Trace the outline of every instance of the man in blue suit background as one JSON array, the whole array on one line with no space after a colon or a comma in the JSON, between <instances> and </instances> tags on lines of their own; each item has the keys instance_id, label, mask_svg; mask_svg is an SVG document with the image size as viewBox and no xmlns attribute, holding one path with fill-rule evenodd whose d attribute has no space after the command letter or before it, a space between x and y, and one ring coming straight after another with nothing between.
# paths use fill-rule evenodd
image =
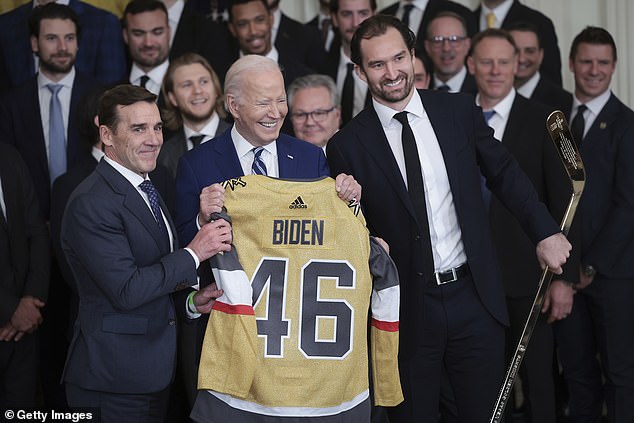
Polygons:
<instances>
[{"instance_id":1,"label":"man in blue suit background","mask_svg":"<svg viewBox=\"0 0 634 423\"><path fill-rule=\"evenodd\" d=\"M70 267L75 277L80 298L78 314L63 376L69 405L73 407L99 407L102 423L163 423L170 384L175 373L176 357L176 318L171 293L195 284L197 280L196 270L200 263L218 252L230 250L231 234L229 225L222 219L202 227L185 247L179 249L175 228L167 208L147 174L156 168L156 160L162 144L162 125L155 95L140 87L124 85L109 90L101 97L98 116L99 130L105 154L93 173L84 180L71 195L62 221L61 242ZM222 294L209 284L205 298L210 299Z\"/></svg>"},{"instance_id":2,"label":"man in blue suit background","mask_svg":"<svg viewBox=\"0 0 634 423\"><path fill-rule=\"evenodd\" d=\"M210 222L212 212L223 203L223 190L218 183L225 180L253 173L266 174L271 177L304 179L317 178L330 175L323 149L279 132L288 111L284 81L278 64L271 59L257 55L247 55L236 61L227 72L225 81L226 107L236 123L221 135L184 154L179 163L176 181L176 199L175 220L180 241L185 244L192 238L200 226ZM196 326L197 335L195 357L182 365L193 366L197 370L207 318L197 319L196 310L188 310L189 323ZM342 199L360 198L361 188L351 176L341 174L336 177L336 187ZM182 291L176 305L185 313L188 302ZM201 287L211 282L211 272L207 265L207 273L201 273ZM191 291L188 295L193 295L195 291Z\"/></svg>"},{"instance_id":3,"label":"man in blue suit background","mask_svg":"<svg viewBox=\"0 0 634 423\"><path fill-rule=\"evenodd\" d=\"M443 367L454 390L459 420L480 423L489 421L504 372L504 328L508 323L503 287L492 243L487 211L481 193L481 175L485 176L489 188L515 216L537 249L539 261L559 274L571 247L538 197L530 181L508 151L496 140L470 96L427 90L415 91L413 84L414 33L396 18L379 14L366 20L357 29L351 44L352 58L361 77L366 80L373 97L372 106L365 109L333 136L327 147L330 169L352 174L364 187L362 204L371 234L384 238L390 246L390 253L398 268L403 300L401 304L399 366L405 401L390 411L390 423L433 421L437 420L441 378Z\"/></svg>"}]
</instances>

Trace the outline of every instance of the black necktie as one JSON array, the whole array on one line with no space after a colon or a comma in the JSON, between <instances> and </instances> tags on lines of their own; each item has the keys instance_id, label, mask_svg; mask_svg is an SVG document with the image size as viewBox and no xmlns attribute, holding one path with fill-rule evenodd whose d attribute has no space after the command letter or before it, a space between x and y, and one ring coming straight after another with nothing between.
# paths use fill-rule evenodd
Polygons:
<instances>
[{"instance_id":1,"label":"black necktie","mask_svg":"<svg viewBox=\"0 0 634 423\"><path fill-rule=\"evenodd\" d=\"M347 69L346 76L344 81L342 93L342 127L346 124L351 120L353 115L354 97L354 80L353 75L354 63L347 63Z\"/></svg>"},{"instance_id":2,"label":"black necktie","mask_svg":"<svg viewBox=\"0 0 634 423\"><path fill-rule=\"evenodd\" d=\"M151 79L146 75L142 75L140 78L140 86L144 88L146 88L146 86L147 82Z\"/></svg>"},{"instance_id":3,"label":"black necktie","mask_svg":"<svg viewBox=\"0 0 634 423\"><path fill-rule=\"evenodd\" d=\"M582 142L585 128L585 120L583 115L586 109L587 111L587 106L583 104L580 104L577 109L577 113L571 124L571 133L575 142L578 148L581 147Z\"/></svg>"},{"instance_id":4,"label":"black necktie","mask_svg":"<svg viewBox=\"0 0 634 423\"><path fill-rule=\"evenodd\" d=\"M450 87L448 85L444 84L437 87L436 86L436 90L441 91L448 92L450 91Z\"/></svg>"},{"instance_id":5,"label":"black necktie","mask_svg":"<svg viewBox=\"0 0 634 423\"><path fill-rule=\"evenodd\" d=\"M401 136L407 176L408 192L414 207L420 230L419 236L422 238L423 248L423 266L425 278L430 277L434 271L434 264L430 238L422 171L415 139L413 132L409 124L406 110L393 115L402 125L402 132Z\"/></svg>"},{"instance_id":6,"label":"black necktie","mask_svg":"<svg viewBox=\"0 0 634 423\"><path fill-rule=\"evenodd\" d=\"M200 145L205 136L203 135L193 135L189 137L189 139L192 143L193 144L193 148L195 148Z\"/></svg>"},{"instance_id":7,"label":"black necktie","mask_svg":"<svg viewBox=\"0 0 634 423\"><path fill-rule=\"evenodd\" d=\"M410 4L408 4L404 6L404 11L403 16L401 20L403 24L409 27L409 23L410 17L411 12L414 7L414 5Z\"/></svg>"}]
</instances>

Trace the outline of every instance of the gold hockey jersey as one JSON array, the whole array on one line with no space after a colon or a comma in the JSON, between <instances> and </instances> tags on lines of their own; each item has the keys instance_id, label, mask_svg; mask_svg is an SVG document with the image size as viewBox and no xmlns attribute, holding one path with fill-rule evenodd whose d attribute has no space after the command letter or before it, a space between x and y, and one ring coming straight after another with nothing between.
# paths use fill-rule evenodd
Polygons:
<instances>
[{"instance_id":1,"label":"gold hockey jersey","mask_svg":"<svg viewBox=\"0 0 634 423\"><path fill-rule=\"evenodd\" d=\"M199 370L199 389L206 390L232 407L255 413L278 416L318 416L339 414L368 399L368 310L370 310L371 352L374 397L376 405L393 406L402 401L397 361L398 345L399 289L396 267L387 254L369 235L358 203L347 204L337 197L334 180L330 178L307 182L284 180L255 175L225 181L225 207L232 221L234 240L232 251L215 257L211 261L216 283L225 292L214 304L206 331Z\"/></svg>"}]
</instances>

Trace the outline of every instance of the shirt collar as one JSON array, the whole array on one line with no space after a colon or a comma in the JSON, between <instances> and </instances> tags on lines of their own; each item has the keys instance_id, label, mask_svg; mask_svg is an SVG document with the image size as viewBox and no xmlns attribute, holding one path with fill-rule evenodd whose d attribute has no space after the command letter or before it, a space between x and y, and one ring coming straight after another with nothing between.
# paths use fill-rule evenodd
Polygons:
<instances>
[{"instance_id":1,"label":"shirt collar","mask_svg":"<svg viewBox=\"0 0 634 423\"><path fill-rule=\"evenodd\" d=\"M145 180L149 177L144 178L137 173L129 169L108 157L104 155L103 159L109 164L117 171L136 188Z\"/></svg>"},{"instance_id":2,"label":"shirt collar","mask_svg":"<svg viewBox=\"0 0 634 423\"><path fill-rule=\"evenodd\" d=\"M56 0L55 3L62 5L69 6L69 4L70 0ZM38 5L38 0L33 0L33 8L37 7Z\"/></svg>"},{"instance_id":3,"label":"shirt collar","mask_svg":"<svg viewBox=\"0 0 634 423\"><path fill-rule=\"evenodd\" d=\"M517 92L527 98L531 97L536 87L540 80L540 75L539 70L521 86L517 88Z\"/></svg>"},{"instance_id":4,"label":"shirt collar","mask_svg":"<svg viewBox=\"0 0 634 423\"><path fill-rule=\"evenodd\" d=\"M206 139L214 138L219 122L219 118L218 114L214 111L211 117L205 126L199 131L195 131L184 124L183 127L186 139L189 140L190 137L194 135L204 135Z\"/></svg>"},{"instance_id":5,"label":"shirt collar","mask_svg":"<svg viewBox=\"0 0 634 423\"><path fill-rule=\"evenodd\" d=\"M255 146L247 141L237 130L235 123L231 130L231 135L238 157L241 158L251 152ZM277 155L276 144L276 140L262 147L267 151L275 156Z\"/></svg>"},{"instance_id":6,"label":"shirt collar","mask_svg":"<svg viewBox=\"0 0 634 423\"><path fill-rule=\"evenodd\" d=\"M503 2L493 9L489 8L482 3L481 14L482 17L486 17L489 12L493 12L496 17L497 22L502 22L508 13L512 5L514 0L504 0Z\"/></svg>"},{"instance_id":7,"label":"shirt collar","mask_svg":"<svg viewBox=\"0 0 634 423\"><path fill-rule=\"evenodd\" d=\"M75 70L74 65L68 74L67 74L59 81L55 82L46 77L43 73L39 72L37 78L38 83L38 87L41 89L45 87L49 84L62 85L66 88L72 89L74 81L75 75Z\"/></svg>"},{"instance_id":8,"label":"shirt collar","mask_svg":"<svg viewBox=\"0 0 634 423\"><path fill-rule=\"evenodd\" d=\"M263 57L266 57L276 62L277 64L279 61L279 54L275 46L272 43L271 50ZM245 56L244 51L243 53L241 49L239 53L240 58L244 57Z\"/></svg>"},{"instance_id":9,"label":"shirt collar","mask_svg":"<svg viewBox=\"0 0 634 423\"><path fill-rule=\"evenodd\" d=\"M460 92L463 83L467 73L466 67L464 65L459 72L455 75L445 82L441 81L434 76L434 87L438 87L443 85L447 85L451 93Z\"/></svg>"},{"instance_id":10,"label":"shirt collar","mask_svg":"<svg viewBox=\"0 0 634 423\"><path fill-rule=\"evenodd\" d=\"M485 110L495 110L496 114L501 116L504 121L507 120L515 98L516 92L514 87L505 98L504 98L493 107ZM479 93L476 97L476 104L480 105L479 99L480 99Z\"/></svg>"},{"instance_id":11,"label":"shirt collar","mask_svg":"<svg viewBox=\"0 0 634 423\"><path fill-rule=\"evenodd\" d=\"M133 63L131 70L130 77L130 82L133 83L143 75L147 75L152 81L158 85L162 85L162 81L165 74L169 65L169 59L166 59L165 61L152 69L147 73L142 70L136 63Z\"/></svg>"},{"instance_id":12,"label":"shirt collar","mask_svg":"<svg viewBox=\"0 0 634 423\"><path fill-rule=\"evenodd\" d=\"M105 156L105 153L100 149L94 146L93 146L91 150L91 154L94 159L98 162Z\"/></svg>"},{"instance_id":13,"label":"shirt collar","mask_svg":"<svg viewBox=\"0 0 634 423\"><path fill-rule=\"evenodd\" d=\"M611 90L607 89L606 91L589 101L584 103L587 107L595 116L599 116L598 115L608 101L611 95ZM578 107L581 103L574 95L573 106L573 111L575 111L575 115Z\"/></svg>"},{"instance_id":14,"label":"shirt collar","mask_svg":"<svg viewBox=\"0 0 634 423\"><path fill-rule=\"evenodd\" d=\"M373 98L373 105L378 117L383 127L389 127L395 123L394 115L399 112L378 102ZM426 113L419 94L417 90L414 90L414 92L408 103L403 110L417 117L423 117Z\"/></svg>"}]
</instances>

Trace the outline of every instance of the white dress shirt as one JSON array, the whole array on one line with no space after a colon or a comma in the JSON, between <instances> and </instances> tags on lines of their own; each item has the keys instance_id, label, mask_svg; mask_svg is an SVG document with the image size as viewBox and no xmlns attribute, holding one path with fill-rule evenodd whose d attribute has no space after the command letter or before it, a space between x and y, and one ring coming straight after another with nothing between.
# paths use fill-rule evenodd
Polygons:
<instances>
[{"instance_id":1,"label":"white dress shirt","mask_svg":"<svg viewBox=\"0 0 634 423\"><path fill-rule=\"evenodd\" d=\"M467 75L467 70L464 65L461 70L455 75L445 82L442 81L435 76L434 77L434 87L437 88L443 85L447 85L449 88L449 92L454 93L460 92L465 79Z\"/></svg>"},{"instance_id":2,"label":"white dress shirt","mask_svg":"<svg viewBox=\"0 0 634 423\"><path fill-rule=\"evenodd\" d=\"M434 261L435 271L444 271L461 265L467 260L462 241L460 228L442 152L436 135L417 91L416 91L404 110L408 111L408 119L415 137L422 172L431 242ZM373 104L401 173L405 186L407 186L407 176L401 136L402 125L393 117L396 111L373 100Z\"/></svg>"},{"instance_id":3,"label":"white dress shirt","mask_svg":"<svg viewBox=\"0 0 634 423\"><path fill-rule=\"evenodd\" d=\"M516 94L515 89L512 89L507 96L499 102L492 108L483 110L483 111L494 110L495 114L489 119L488 124L494 131L494 135L497 140L501 141L503 137L510 113ZM476 99L476 104L480 105L479 99L481 98L477 94Z\"/></svg>"},{"instance_id":4,"label":"white dress shirt","mask_svg":"<svg viewBox=\"0 0 634 423\"><path fill-rule=\"evenodd\" d=\"M540 75L539 70L527 81L521 86L517 88L517 92L523 96L530 99L532 96L540 80Z\"/></svg>"},{"instance_id":5,"label":"white dress shirt","mask_svg":"<svg viewBox=\"0 0 634 423\"><path fill-rule=\"evenodd\" d=\"M170 49L173 44L174 37L182 14L184 7L184 0L176 0L176 2L167 10L168 14L168 23L170 30L170 39L169 43Z\"/></svg>"},{"instance_id":6,"label":"white dress shirt","mask_svg":"<svg viewBox=\"0 0 634 423\"><path fill-rule=\"evenodd\" d=\"M493 12L496 18L495 21L494 28L500 28L513 3L513 0L504 0L503 2L493 9L489 8L482 3L481 4L481 12L479 22L479 26L482 30L487 28L487 22L486 17L489 12Z\"/></svg>"},{"instance_id":7,"label":"white dress shirt","mask_svg":"<svg viewBox=\"0 0 634 423\"><path fill-rule=\"evenodd\" d=\"M47 78L43 73L39 72L37 76L39 104L40 110L41 122L45 143L47 158L50 158L50 144L49 137L50 115L50 103L52 95L51 91L47 88L46 84L60 84L63 86L58 93L58 98L60 101L64 126L64 131L66 135L66 143L68 143L68 129L70 109L70 104L76 68L72 67L70 72L58 82L54 82Z\"/></svg>"},{"instance_id":8,"label":"white dress shirt","mask_svg":"<svg viewBox=\"0 0 634 423\"><path fill-rule=\"evenodd\" d=\"M411 9L409 17L409 28L415 33L413 34L418 34L423 15L428 3L428 0L415 0L409 1L405 0L401 0L399 7L396 13L396 17L402 19L404 12L404 6L407 4L412 4L414 7Z\"/></svg>"},{"instance_id":9,"label":"white dress shirt","mask_svg":"<svg viewBox=\"0 0 634 423\"><path fill-rule=\"evenodd\" d=\"M169 64L169 60L165 60L163 63L155 67L146 73L138 67L137 63L133 63L131 70L129 79L132 84L139 86L141 85L140 81L142 76L146 75L150 78L146 84L146 89L157 96L159 95L163 79L167 71Z\"/></svg>"},{"instance_id":10,"label":"white dress shirt","mask_svg":"<svg viewBox=\"0 0 634 423\"><path fill-rule=\"evenodd\" d=\"M585 136L590 128L592 126L598 115L607 103L611 95L611 90L609 89L586 103L583 103L588 107L584 113L584 119L585 123L583 136ZM581 103L574 95L572 111L570 119L571 123L577 113L578 108Z\"/></svg>"},{"instance_id":11,"label":"white dress shirt","mask_svg":"<svg viewBox=\"0 0 634 423\"><path fill-rule=\"evenodd\" d=\"M231 137L239 159L244 175L248 175L252 174L252 166L254 159L254 154L253 150L255 146L248 142L237 130L235 124L231 130ZM268 176L277 178L279 175L279 168L277 154L276 141L274 141L264 147L264 150L260 156L266 167Z\"/></svg>"},{"instance_id":12,"label":"white dress shirt","mask_svg":"<svg viewBox=\"0 0 634 423\"><path fill-rule=\"evenodd\" d=\"M194 147L192 142L190 139L191 136L202 135L205 137L201 140L201 144L206 142L214 138L219 124L219 119L218 114L214 111L211 118L203 128L199 131L195 131L184 124L183 127L187 145L187 150L190 150Z\"/></svg>"}]
</instances>

